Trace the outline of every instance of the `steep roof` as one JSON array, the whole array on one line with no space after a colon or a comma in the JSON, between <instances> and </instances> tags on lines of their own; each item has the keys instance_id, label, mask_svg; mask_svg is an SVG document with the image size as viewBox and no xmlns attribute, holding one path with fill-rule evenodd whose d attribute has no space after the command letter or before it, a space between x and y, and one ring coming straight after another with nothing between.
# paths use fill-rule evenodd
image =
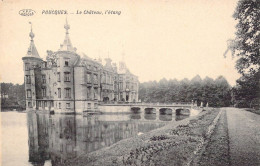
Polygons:
<instances>
[{"instance_id":1,"label":"steep roof","mask_svg":"<svg viewBox=\"0 0 260 166\"><path fill-rule=\"evenodd\" d=\"M66 28L66 33L65 38L63 44L60 45L60 51L68 51L75 52L76 50L72 45L69 35L69 34L68 30L70 29L70 25L68 23L66 18L66 24L64 26L65 30Z\"/></svg>"},{"instance_id":2,"label":"steep roof","mask_svg":"<svg viewBox=\"0 0 260 166\"><path fill-rule=\"evenodd\" d=\"M29 35L31 39L30 45L28 49L26 57L30 57L39 58L41 59L34 43L34 40L33 39L35 35L34 34L32 31L32 28L31 31Z\"/></svg>"}]
</instances>

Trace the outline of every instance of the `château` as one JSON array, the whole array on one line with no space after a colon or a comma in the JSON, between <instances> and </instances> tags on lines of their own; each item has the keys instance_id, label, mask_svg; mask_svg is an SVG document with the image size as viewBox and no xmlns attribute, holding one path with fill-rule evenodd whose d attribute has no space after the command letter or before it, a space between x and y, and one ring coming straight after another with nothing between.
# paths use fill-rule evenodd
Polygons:
<instances>
[{"instance_id":1,"label":"ch\u00e2teau","mask_svg":"<svg viewBox=\"0 0 260 166\"><path fill-rule=\"evenodd\" d=\"M31 27L31 31L29 35L31 39L27 55L22 58L24 65L25 91L26 91L26 110L53 110L54 112L67 113L82 113L83 111L97 109L99 102L138 102L138 90L139 84L138 77L131 73L127 67L124 61L119 62L119 67L109 58L104 59L106 62L103 66L101 59L96 60L89 57L83 53L77 53L76 47L73 47L69 35L70 26L66 20L64 27L66 31L64 42L57 51L47 51L46 61L42 59L39 54L34 43L34 38L35 36Z\"/></svg>"}]
</instances>

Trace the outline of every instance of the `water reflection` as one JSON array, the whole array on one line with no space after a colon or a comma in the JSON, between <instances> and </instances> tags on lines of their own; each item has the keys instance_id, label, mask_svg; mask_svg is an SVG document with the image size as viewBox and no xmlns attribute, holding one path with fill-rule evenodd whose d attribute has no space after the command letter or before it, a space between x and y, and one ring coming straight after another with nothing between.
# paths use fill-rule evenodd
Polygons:
<instances>
[{"instance_id":1,"label":"water reflection","mask_svg":"<svg viewBox=\"0 0 260 166\"><path fill-rule=\"evenodd\" d=\"M156 114L145 114L144 117L146 120L156 120Z\"/></svg>"},{"instance_id":2,"label":"water reflection","mask_svg":"<svg viewBox=\"0 0 260 166\"><path fill-rule=\"evenodd\" d=\"M172 121L172 115L170 115L160 114L159 119L162 121Z\"/></svg>"},{"instance_id":3,"label":"water reflection","mask_svg":"<svg viewBox=\"0 0 260 166\"><path fill-rule=\"evenodd\" d=\"M131 119L141 119L141 114L138 113L134 113L130 115Z\"/></svg>"},{"instance_id":4,"label":"water reflection","mask_svg":"<svg viewBox=\"0 0 260 166\"><path fill-rule=\"evenodd\" d=\"M185 119L189 117L189 115L176 115L175 120L178 121Z\"/></svg>"},{"instance_id":5,"label":"water reflection","mask_svg":"<svg viewBox=\"0 0 260 166\"><path fill-rule=\"evenodd\" d=\"M63 163L72 158L109 146L123 139L131 137L140 133L144 133L149 131L166 125L168 121L172 121L172 115L157 115L159 118L154 114L141 114L141 113L126 115L96 115L84 117L81 115L52 115L44 114L28 113L27 116L29 139L29 162L33 165L44 165L44 163L49 162L53 165L63 165ZM179 120L186 117L184 117L175 118Z\"/></svg>"}]
</instances>

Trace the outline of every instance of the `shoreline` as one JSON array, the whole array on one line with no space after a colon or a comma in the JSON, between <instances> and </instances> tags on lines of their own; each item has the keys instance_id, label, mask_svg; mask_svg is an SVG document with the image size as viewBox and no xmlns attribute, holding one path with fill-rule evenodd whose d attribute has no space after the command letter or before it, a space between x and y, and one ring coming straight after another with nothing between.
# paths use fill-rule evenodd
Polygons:
<instances>
[{"instance_id":1,"label":"shoreline","mask_svg":"<svg viewBox=\"0 0 260 166\"><path fill-rule=\"evenodd\" d=\"M220 116L220 109L208 108L207 110L202 112L196 116L185 119L184 120L170 123L165 126L161 128L156 129L144 134L135 136L118 142L109 147L104 148L90 153L82 155L70 161L65 161L64 165L133 165L181 165L189 165L194 157L194 153L200 149L203 144L205 139L209 137L216 124L218 120L215 118Z\"/></svg>"}]
</instances>

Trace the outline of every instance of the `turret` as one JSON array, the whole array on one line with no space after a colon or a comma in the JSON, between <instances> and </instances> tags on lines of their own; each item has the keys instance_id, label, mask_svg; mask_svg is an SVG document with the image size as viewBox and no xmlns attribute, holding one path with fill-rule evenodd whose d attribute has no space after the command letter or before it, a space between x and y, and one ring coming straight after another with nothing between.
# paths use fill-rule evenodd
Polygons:
<instances>
[{"instance_id":1,"label":"turret","mask_svg":"<svg viewBox=\"0 0 260 166\"><path fill-rule=\"evenodd\" d=\"M60 51L69 51L75 53L77 49L74 47L73 48L69 35L70 24L69 26L68 22L66 18L66 22L64 26L64 27L66 31L65 39L64 40L63 44L60 45Z\"/></svg>"},{"instance_id":2,"label":"turret","mask_svg":"<svg viewBox=\"0 0 260 166\"><path fill-rule=\"evenodd\" d=\"M31 37L30 44L26 56L25 55L22 59L24 64L24 79L26 98L26 109L35 109L36 107L36 100L35 81L35 69L39 68L43 60L41 59L35 46L33 38L35 36L32 30L32 25L31 27L31 31L29 34L30 39Z\"/></svg>"}]
</instances>

